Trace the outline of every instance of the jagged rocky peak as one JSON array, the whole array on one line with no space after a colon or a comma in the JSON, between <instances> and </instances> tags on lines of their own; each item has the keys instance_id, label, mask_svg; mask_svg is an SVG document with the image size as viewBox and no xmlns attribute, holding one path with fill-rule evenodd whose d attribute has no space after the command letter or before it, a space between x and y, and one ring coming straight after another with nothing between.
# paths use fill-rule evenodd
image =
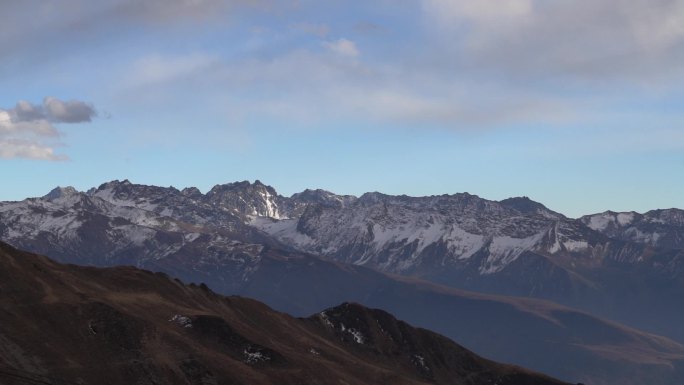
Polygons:
<instances>
[{"instance_id":1,"label":"jagged rocky peak","mask_svg":"<svg viewBox=\"0 0 684 385\"><path fill-rule=\"evenodd\" d=\"M75 188L71 186L63 187L58 186L42 197L47 200L52 200L69 196L80 193Z\"/></svg>"},{"instance_id":2,"label":"jagged rocky peak","mask_svg":"<svg viewBox=\"0 0 684 385\"><path fill-rule=\"evenodd\" d=\"M133 183L126 179L123 180L113 180L102 184L98 187L96 189L92 189L93 192L107 190L168 190L172 190L179 191L172 186L164 187L153 185L148 185Z\"/></svg>"},{"instance_id":3,"label":"jagged rocky peak","mask_svg":"<svg viewBox=\"0 0 684 385\"><path fill-rule=\"evenodd\" d=\"M392 196L383 193L377 192L369 192L365 193L358 198L358 203L365 205L371 205L379 203L385 203L389 201L392 197Z\"/></svg>"},{"instance_id":4,"label":"jagged rocky peak","mask_svg":"<svg viewBox=\"0 0 684 385\"><path fill-rule=\"evenodd\" d=\"M523 214L541 214L549 216L558 217L563 217L563 215L555 212L549 209L542 204L533 200L526 196L520 197L513 197L505 199L499 202L502 206L516 210Z\"/></svg>"},{"instance_id":5,"label":"jagged rocky peak","mask_svg":"<svg viewBox=\"0 0 684 385\"><path fill-rule=\"evenodd\" d=\"M672 225L677 225L681 226L684 225L684 210L673 208L669 209L663 209L653 210L646 213L643 215L651 219L661 221L664 223Z\"/></svg>"},{"instance_id":6,"label":"jagged rocky peak","mask_svg":"<svg viewBox=\"0 0 684 385\"><path fill-rule=\"evenodd\" d=\"M307 189L301 192L293 194L290 199L303 204L319 204L325 206L343 208L354 202L359 198L352 195L340 195L321 189Z\"/></svg>"},{"instance_id":7,"label":"jagged rocky peak","mask_svg":"<svg viewBox=\"0 0 684 385\"><path fill-rule=\"evenodd\" d=\"M133 206L147 210L153 210L160 206L176 205L182 196L179 190L172 186L166 187L138 184L132 183L127 179L121 181L115 180L101 184L97 189L92 189L88 191L88 195L99 198L119 206Z\"/></svg>"},{"instance_id":8,"label":"jagged rocky peak","mask_svg":"<svg viewBox=\"0 0 684 385\"><path fill-rule=\"evenodd\" d=\"M132 183L128 179L122 180L124 181L114 180L103 183L99 186L95 188L88 190L87 194L93 196L114 195L123 191L128 191Z\"/></svg>"},{"instance_id":9,"label":"jagged rocky peak","mask_svg":"<svg viewBox=\"0 0 684 385\"><path fill-rule=\"evenodd\" d=\"M210 197L227 193L250 193L262 191L266 191L275 196L278 195L275 189L271 186L265 185L261 181L257 179L254 183L248 181L234 182L223 184L215 185L206 195Z\"/></svg>"},{"instance_id":10,"label":"jagged rocky peak","mask_svg":"<svg viewBox=\"0 0 684 385\"><path fill-rule=\"evenodd\" d=\"M187 187L180 191L182 195L188 197L192 199L198 199L202 197L203 197L203 195L199 189L195 187Z\"/></svg>"},{"instance_id":11,"label":"jagged rocky peak","mask_svg":"<svg viewBox=\"0 0 684 385\"><path fill-rule=\"evenodd\" d=\"M125 179L121 181L117 179L107 182L103 183L95 190L101 190L118 188L124 186L129 186L133 184L127 179Z\"/></svg>"},{"instance_id":12,"label":"jagged rocky peak","mask_svg":"<svg viewBox=\"0 0 684 385\"><path fill-rule=\"evenodd\" d=\"M206 195L205 197L209 203L218 205L228 209L235 210L243 215L269 217L279 219L287 216L285 211L280 208L285 205L285 198L279 196L275 189L262 183L261 181L255 180L254 184L247 181L237 182L214 186Z\"/></svg>"},{"instance_id":13,"label":"jagged rocky peak","mask_svg":"<svg viewBox=\"0 0 684 385\"><path fill-rule=\"evenodd\" d=\"M357 201L364 206L372 206L381 203L385 205L399 206L416 210L442 210L475 213L498 213L506 210L498 202L486 200L476 195L473 195L466 192L462 193L418 197L403 195L389 195L377 192L370 192L362 195Z\"/></svg>"}]
</instances>

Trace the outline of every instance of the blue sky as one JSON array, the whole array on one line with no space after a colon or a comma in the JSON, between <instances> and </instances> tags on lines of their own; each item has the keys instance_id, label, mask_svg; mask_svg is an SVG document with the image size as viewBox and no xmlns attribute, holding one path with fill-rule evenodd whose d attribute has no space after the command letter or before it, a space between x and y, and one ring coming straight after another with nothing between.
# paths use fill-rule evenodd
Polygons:
<instances>
[{"instance_id":1,"label":"blue sky","mask_svg":"<svg viewBox=\"0 0 684 385\"><path fill-rule=\"evenodd\" d=\"M588 3L565 0L378 0L373 2L234 0L62 0L50 2L28 0L0 4L0 153L1 201L42 195L58 184L87 189L113 179L175 187L196 186L204 191L221 182L261 179L286 196L310 187L357 195L367 191L414 195L469 192L492 200L525 195L571 217L609 209L645 211L653 208L684 207L684 14L684 0L596 0Z\"/></svg>"}]
</instances>

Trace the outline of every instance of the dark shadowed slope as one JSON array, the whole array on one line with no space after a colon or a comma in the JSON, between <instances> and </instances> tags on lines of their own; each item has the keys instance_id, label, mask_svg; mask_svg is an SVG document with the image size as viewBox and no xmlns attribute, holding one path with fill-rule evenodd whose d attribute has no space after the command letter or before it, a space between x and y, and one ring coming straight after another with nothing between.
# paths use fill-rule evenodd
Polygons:
<instances>
[{"instance_id":1,"label":"dark shadowed slope","mask_svg":"<svg viewBox=\"0 0 684 385\"><path fill-rule=\"evenodd\" d=\"M514 367L498 364L481 358L440 335L410 326L379 310L371 310L355 304L344 304L302 320L277 312L258 302L244 298L220 296L201 286L186 286L163 275L127 267L103 269L64 265L0 244L0 383L5 384L409 384L454 384L553 385L561 382Z\"/></svg>"},{"instance_id":2,"label":"dark shadowed slope","mask_svg":"<svg viewBox=\"0 0 684 385\"><path fill-rule=\"evenodd\" d=\"M370 307L380 307L413 324L441 333L486 357L535 369L568 381L590 384L632 385L657 384L666 385L684 383L684 346L665 338L642 332L565 307L545 301L478 294L436 285L413 279L387 275L362 267L339 264L296 253L266 250L258 270L254 272L247 286L241 289L240 294L260 299L273 307L297 314L303 314L343 301L354 301ZM219 287L220 281L211 281Z\"/></svg>"}]
</instances>

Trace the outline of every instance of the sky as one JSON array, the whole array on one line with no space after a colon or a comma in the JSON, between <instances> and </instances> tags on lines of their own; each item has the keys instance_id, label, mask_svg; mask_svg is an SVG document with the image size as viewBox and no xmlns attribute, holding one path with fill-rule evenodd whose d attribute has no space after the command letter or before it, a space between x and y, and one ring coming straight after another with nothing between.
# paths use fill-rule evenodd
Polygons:
<instances>
[{"instance_id":1,"label":"sky","mask_svg":"<svg viewBox=\"0 0 684 385\"><path fill-rule=\"evenodd\" d=\"M370 191L418 196L467 192L492 200L525 195L571 217L608 210L637 212L684 205L684 0L378 0L374 1L246 0L2 0L0 8L0 201L42 196L56 186L73 186L82 191L114 179L159 186L196 187L205 192L215 184L259 179L285 196L312 187L355 196Z\"/></svg>"}]
</instances>

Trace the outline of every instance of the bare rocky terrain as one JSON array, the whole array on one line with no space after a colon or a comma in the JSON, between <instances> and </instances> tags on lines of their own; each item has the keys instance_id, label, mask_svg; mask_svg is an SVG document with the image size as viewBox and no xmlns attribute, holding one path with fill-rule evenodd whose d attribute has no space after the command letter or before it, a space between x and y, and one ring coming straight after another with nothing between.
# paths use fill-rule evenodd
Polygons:
<instances>
[{"instance_id":1,"label":"bare rocky terrain","mask_svg":"<svg viewBox=\"0 0 684 385\"><path fill-rule=\"evenodd\" d=\"M185 285L162 274L127 267L97 268L58 264L44 257L20 251L0 243L0 383L9 385L20 384L354 384L450 384L561 385L560 381L516 367L496 363L482 358L438 334L411 326L384 312L349 303L330 308L306 318L294 318L250 299L217 295L205 286Z\"/></svg>"}]
</instances>

